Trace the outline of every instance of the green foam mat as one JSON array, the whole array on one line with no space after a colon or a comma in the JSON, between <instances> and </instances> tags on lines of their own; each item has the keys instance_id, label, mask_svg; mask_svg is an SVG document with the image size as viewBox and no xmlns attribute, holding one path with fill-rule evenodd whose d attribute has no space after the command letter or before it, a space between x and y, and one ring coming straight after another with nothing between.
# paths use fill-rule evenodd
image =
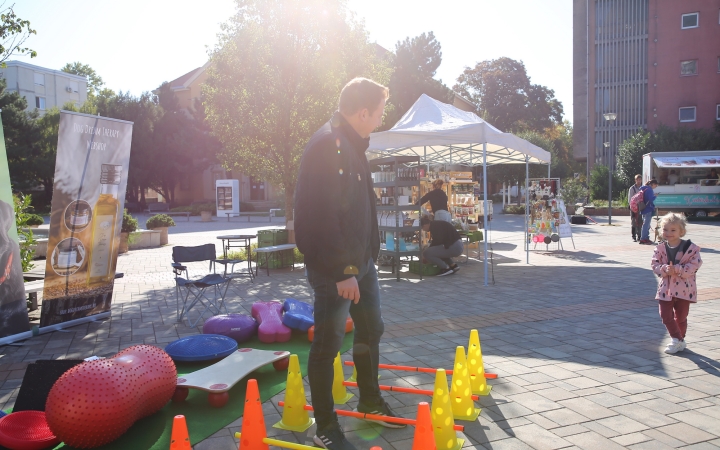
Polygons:
<instances>
[{"instance_id":1,"label":"green foam mat","mask_svg":"<svg viewBox=\"0 0 720 450\"><path fill-rule=\"evenodd\" d=\"M262 401L265 402L285 388L287 377L287 371L277 371L270 364L253 372L239 382L229 391L230 400L223 408L214 408L208 404L206 392L190 388L188 397L185 402L178 403L170 402L158 412L136 422L125 434L115 441L99 448L109 450L145 449L154 450L165 450L169 449L173 419L175 415L185 415L192 446L198 443L239 418L243 415L247 380L251 378L257 379ZM307 376L307 362L310 346L306 333L295 333L289 342L266 344L259 342L256 337L251 341L240 344L240 347L248 347L265 350L285 350L298 355L302 373ZM178 375L190 373L211 365L206 363L176 363ZM341 350L341 354L352 348L353 332L346 334ZM61 443L56 449L73 449ZM267 428L273 424L266 423Z\"/></svg>"}]
</instances>

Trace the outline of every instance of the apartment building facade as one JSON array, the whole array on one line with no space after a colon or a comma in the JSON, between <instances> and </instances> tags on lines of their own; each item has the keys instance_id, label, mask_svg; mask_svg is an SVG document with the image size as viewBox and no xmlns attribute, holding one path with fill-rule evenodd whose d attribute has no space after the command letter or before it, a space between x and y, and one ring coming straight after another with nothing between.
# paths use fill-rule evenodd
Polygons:
<instances>
[{"instance_id":1,"label":"apartment building facade","mask_svg":"<svg viewBox=\"0 0 720 450\"><path fill-rule=\"evenodd\" d=\"M662 124L672 127L712 128L720 118L720 0L574 0L573 18L574 22L573 68L574 72L573 152L576 160L588 162L588 170L595 164L610 165L614 170L619 145L639 128L653 130ZM606 120L607 113L615 113L615 120Z\"/></svg>"},{"instance_id":2,"label":"apartment building facade","mask_svg":"<svg viewBox=\"0 0 720 450\"><path fill-rule=\"evenodd\" d=\"M87 80L84 76L80 76L52 69L45 68L19 61L6 61L6 68L0 68L0 76L7 81L7 90L17 92L27 100L29 110L38 109L41 114L54 107L60 108L69 102L79 106L87 100Z\"/></svg>"}]
</instances>

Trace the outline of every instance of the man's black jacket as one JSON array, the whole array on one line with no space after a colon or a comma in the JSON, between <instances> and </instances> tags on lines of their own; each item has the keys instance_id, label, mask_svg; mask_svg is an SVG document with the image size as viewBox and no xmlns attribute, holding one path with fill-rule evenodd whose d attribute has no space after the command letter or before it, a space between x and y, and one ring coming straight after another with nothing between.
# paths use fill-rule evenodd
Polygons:
<instances>
[{"instance_id":1,"label":"man's black jacket","mask_svg":"<svg viewBox=\"0 0 720 450\"><path fill-rule=\"evenodd\" d=\"M337 282L351 277L372 258L376 260L380 246L375 204L376 198L372 185L372 179L365 154L370 139L361 137L337 111L331 119L312 136L302 156L295 195L295 232L298 249L303 253L307 267L330 276Z\"/></svg>"}]
</instances>

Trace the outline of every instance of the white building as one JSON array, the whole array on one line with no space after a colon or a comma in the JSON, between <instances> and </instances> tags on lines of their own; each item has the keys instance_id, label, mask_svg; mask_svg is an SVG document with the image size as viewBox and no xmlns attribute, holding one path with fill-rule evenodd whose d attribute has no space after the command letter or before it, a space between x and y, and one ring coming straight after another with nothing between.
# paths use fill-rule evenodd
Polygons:
<instances>
[{"instance_id":1,"label":"white building","mask_svg":"<svg viewBox=\"0 0 720 450\"><path fill-rule=\"evenodd\" d=\"M84 103L87 98L87 81L86 77L68 73L57 70L49 69L18 61L6 61L6 68L0 68L0 76L7 81L7 90L17 92L27 100L29 110L37 108L42 115L45 110L55 107L61 108L65 104L70 102L78 106Z\"/></svg>"}]
</instances>

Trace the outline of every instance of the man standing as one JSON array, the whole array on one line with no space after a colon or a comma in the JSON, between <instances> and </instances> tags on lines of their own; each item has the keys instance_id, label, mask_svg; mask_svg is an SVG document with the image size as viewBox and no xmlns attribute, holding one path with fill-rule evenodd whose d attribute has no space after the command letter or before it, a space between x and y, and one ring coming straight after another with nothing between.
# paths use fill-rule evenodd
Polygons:
<instances>
[{"instance_id":1,"label":"man standing","mask_svg":"<svg viewBox=\"0 0 720 450\"><path fill-rule=\"evenodd\" d=\"M315 331L308 361L308 376L317 427L314 443L324 448L334 450L356 450L343 435L333 405L333 361L342 344L346 319L349 313L355 324L353 352L359 390L358 412L395 416L382 397L378 384L379 344L384 328L380 307L379 287L375 263L380 245L376 214L376 197L366 156L370 133L381 124L389 89L368 79L358 78L347 83L340 95L338 110L311 138L302 156L295 195L295 231L298 248L304 254L308 280L314 292L314 311ZM378 421L381 425L392 428L401 428L405 426Z\"/></svg>"},{"instance_id":2,"label":"man standing","mask_svg":"<svg viewBox=\"0 0 720 450\"><path fill-rule=\"evenodd\" d=\"M640 238L642 225L640 213L637 213L630 211L631 217L631 231L634 243ZM635 177L635 184L629 188L628 195L628 203L629 205L633 196L639 192L642 185L642 177L639 173Z\"/></svg>"}]
</instances>

